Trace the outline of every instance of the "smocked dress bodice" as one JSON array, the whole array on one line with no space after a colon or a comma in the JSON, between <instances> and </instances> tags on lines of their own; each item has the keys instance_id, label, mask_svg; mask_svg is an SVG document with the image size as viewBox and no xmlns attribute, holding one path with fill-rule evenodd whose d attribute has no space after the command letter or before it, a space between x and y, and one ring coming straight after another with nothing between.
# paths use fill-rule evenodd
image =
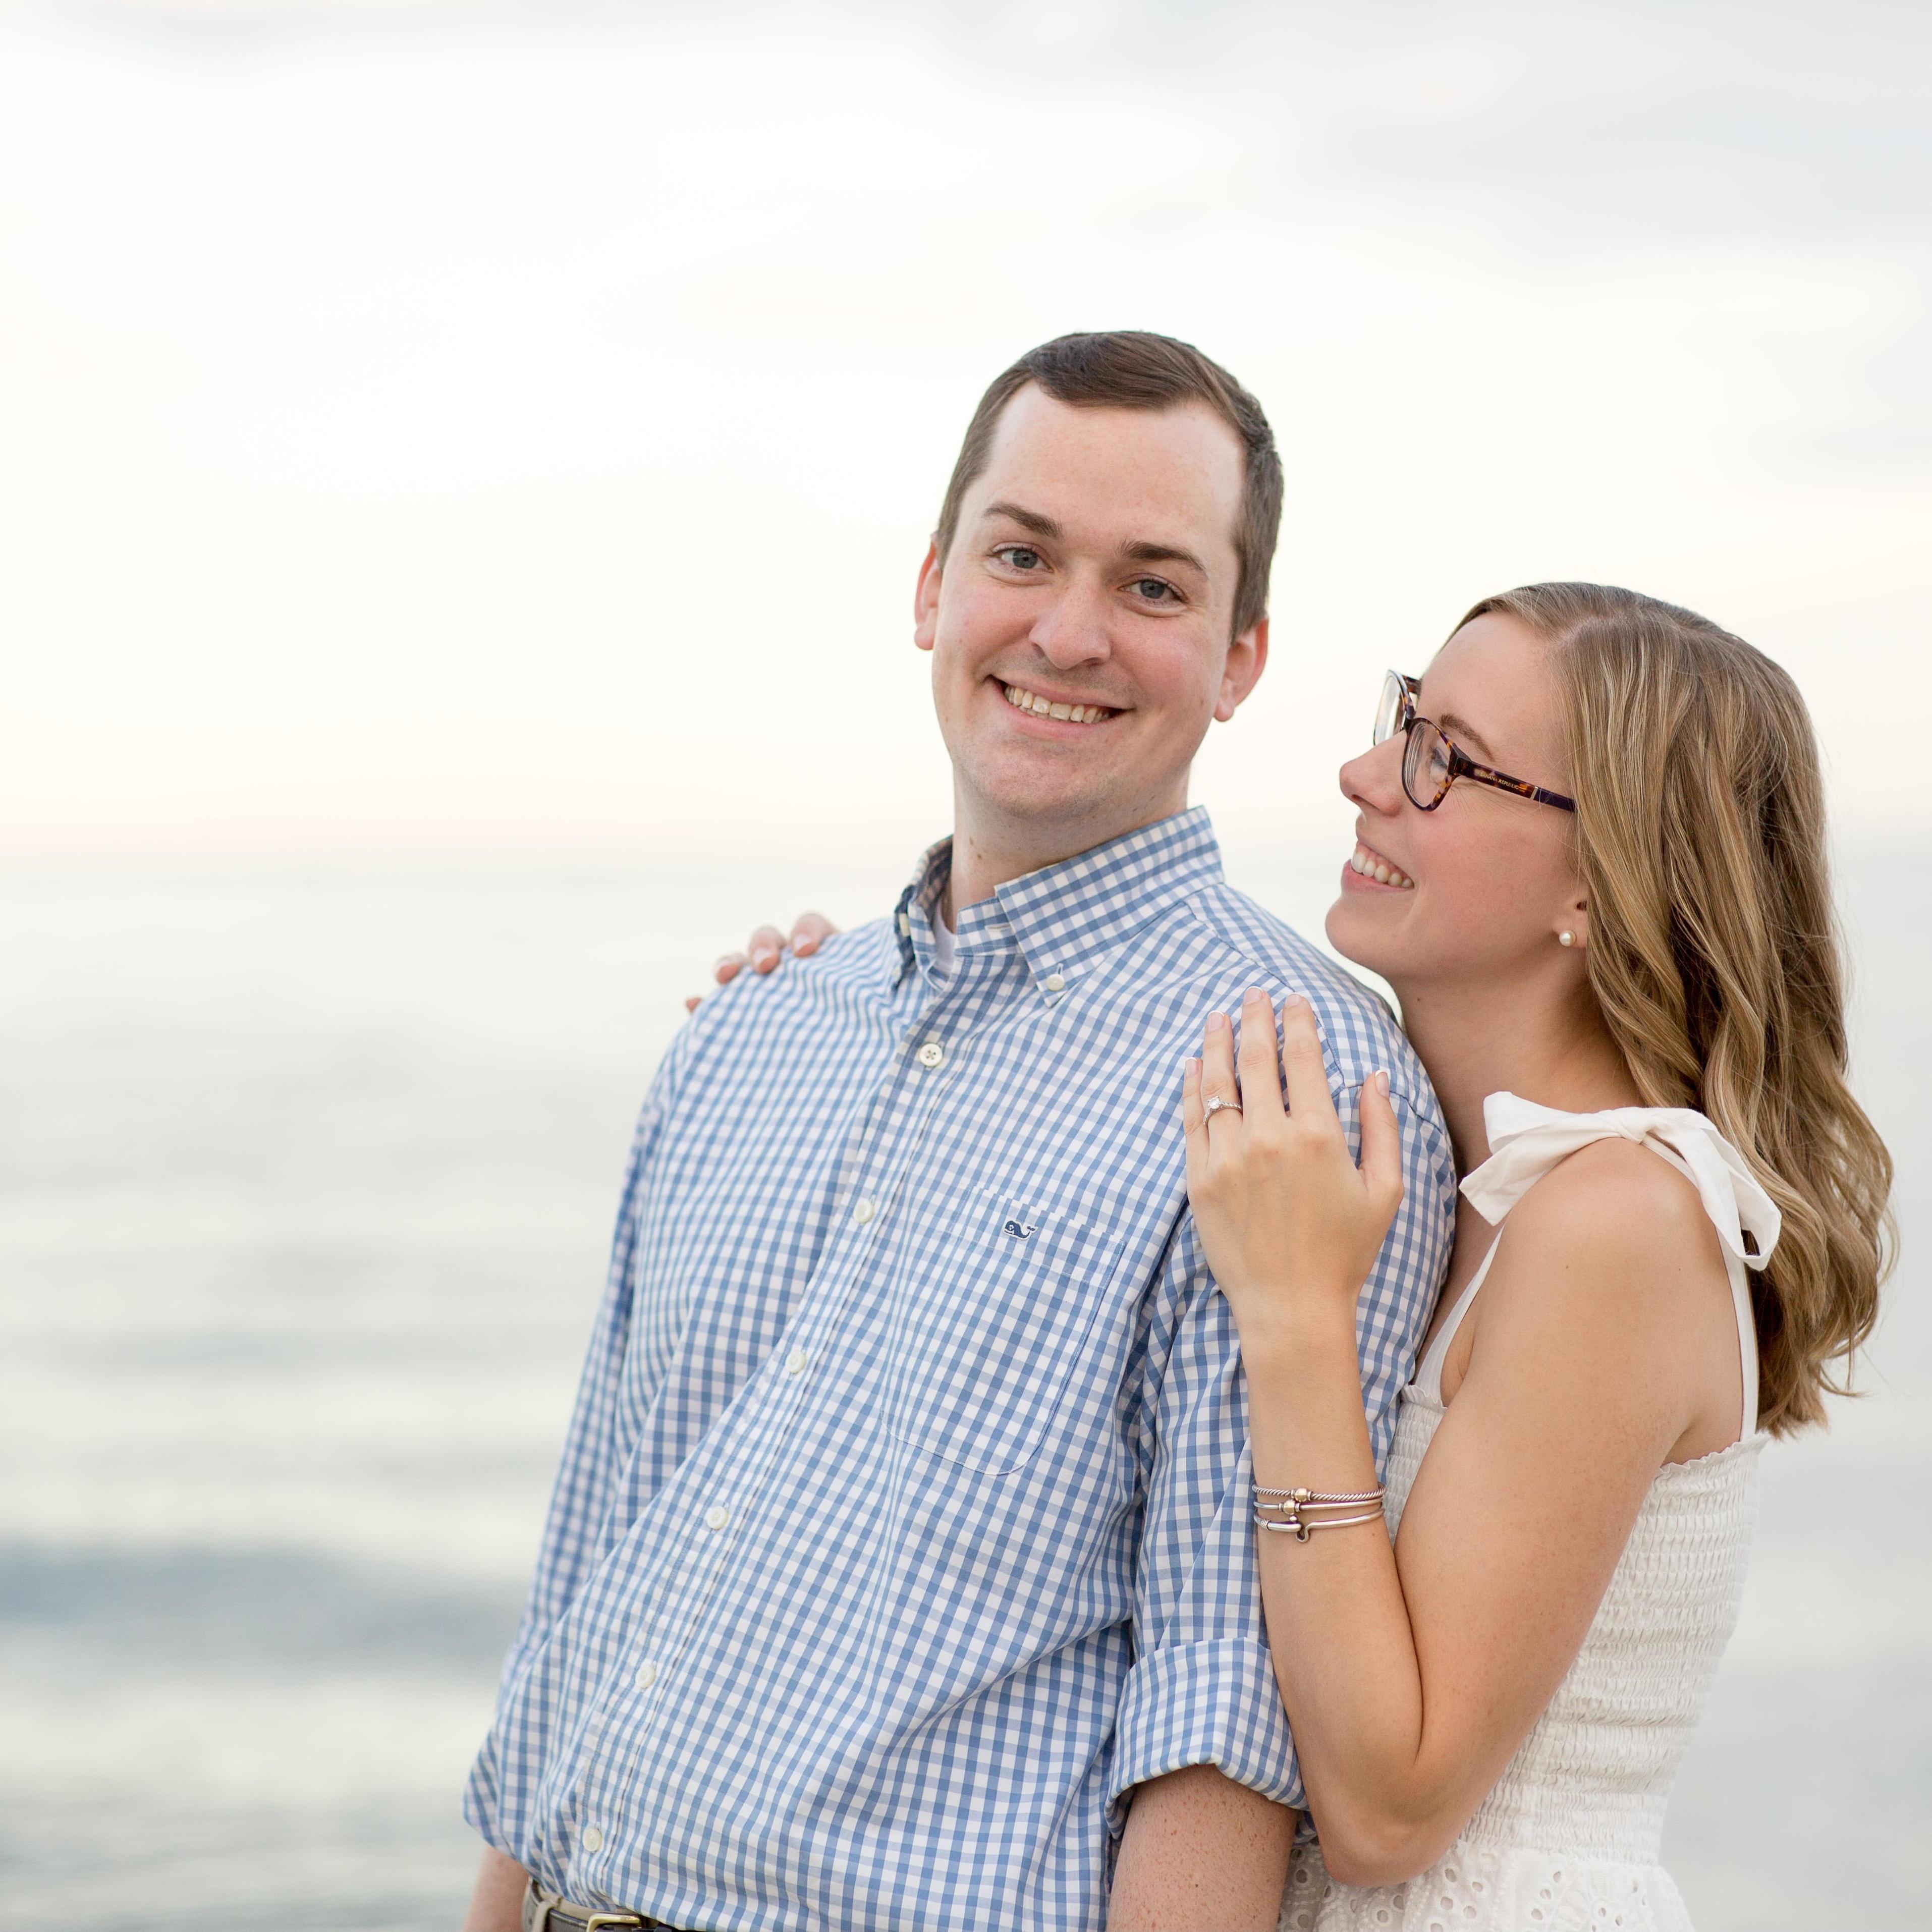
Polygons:
<instances>
[{"instance_id":1,"label":"smocked dress bodice","mask_svg":"<svg viewBox=\"0 0 1932 1932\"><path fill-rule=\"evenodd\" d=\"M1690 1932L1682 1898L1658 1861L1666 1801L1739 1612L1758 1502L1757 1355L1744 1268L1767 1259L1778 1234L1778 1213L1742 1162L1702 1115L1686 1110L1628 1108L1593 1115L1562 1114L1504 1094L1485 1103L1492 1158L1463 1184L1485 1218L1499 1222L1530 1186L1577 1147L1614 1135L1646 1144L1693 1180L1723 1241L1739 1325L1744 1388L1742 1433L1736 1444L1693 1462L1663 1466L1652 1483L1582 1645L1552 1698L1449 1852L1420 1876L1394 1887L1352 1888L1330 1880L1316 1844L1297 1850L1284 1900L1280 1932ZM1402 1394L1385 1478L1392 1536L1443 1414L1440 1376L1450 1342L1486 1276L1493 1246Z\"/></svg>"}]
</instances>

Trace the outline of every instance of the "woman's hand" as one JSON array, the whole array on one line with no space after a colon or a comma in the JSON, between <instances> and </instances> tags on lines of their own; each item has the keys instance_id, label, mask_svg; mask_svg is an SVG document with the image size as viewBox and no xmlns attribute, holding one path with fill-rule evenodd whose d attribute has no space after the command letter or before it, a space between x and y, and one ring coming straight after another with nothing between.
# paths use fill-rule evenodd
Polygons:
<instances>
[{"instance_id":1,"label":"woman's hand","mask_svg":"<svg viewBox=\"0 0 1932 1932\"><path fill-rule=\"evenodd\" d=\"M747 952L724 955L713 965L713 979L718 986L729 983L748 964L754 974L767 974L775 969L788 943L795 956L809 957L825 940L840 930L822 915L807 911L796 919L788 940L774 927L768 925L756 928L748 943ZM704 995L688 996L686 1003L687 1011L694 1011Z\"/></svg>"},{"instance_id":2,"label":"woman's hand","mask_svg":"<svg viewBox=\"0 0 1932 1932\"><path fill-rule=\"evenodd\" d=\"M1352 1160L1330 1097L1315 1019L1306 1001L1292 994L1282 1002L1281 1054L1277 1058L1274 1010L1265 993L1252 989L1244 1000L1238 1091L1231 1022L1220 1012L1208 1018L1201 1059L1186 1063L1183 1104L1189 1196L1214 1278L1234 1310L1245 1351L1251 1358L1290 1339L1310 1318L1348 1318L1402 1197L1400 1137L1384 1072L1364 1083L1360 1099L1361 1165Z\"/></svg>"}]
</instances>

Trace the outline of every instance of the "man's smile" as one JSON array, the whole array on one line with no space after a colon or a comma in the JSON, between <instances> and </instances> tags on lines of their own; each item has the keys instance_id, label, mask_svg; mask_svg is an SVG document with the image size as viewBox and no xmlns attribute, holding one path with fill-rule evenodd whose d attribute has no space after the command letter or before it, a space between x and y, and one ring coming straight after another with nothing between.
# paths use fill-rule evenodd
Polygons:
<instances>
[{"instance_id":1,"label":"man's smile","mask_svg":"<svg viewBox=\"0 0 1932 1932\"><path fill-rule=\"evenodd\" d=\"M1019 686L999 680L1008 704L1032 716L1085 725L1100 722L1119 714L1118 709L1093 704L1057 700Z\"/></svg>"}]
</instances>

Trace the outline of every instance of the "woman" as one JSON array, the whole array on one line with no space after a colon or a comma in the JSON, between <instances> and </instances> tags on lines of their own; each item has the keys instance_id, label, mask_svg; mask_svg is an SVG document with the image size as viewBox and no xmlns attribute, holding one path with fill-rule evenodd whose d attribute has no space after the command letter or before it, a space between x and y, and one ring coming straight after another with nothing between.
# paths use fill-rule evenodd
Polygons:
<instances>
[{"instance_id":1,"label":"woman","mask_svg":"<svg viewBox=\"0 0 1932 1932\"><path fill-rule=\"evenodd\" d=\"M1339 1127L1309 1009L1286 1003L1278 1050L1264 995L1249 995L1240 1033L1214 1014L1184 1087L1190 1196L1215 1275L1239 1322L1249 1391L1259 1567L1272 1648L1317 1834L1295 1853L1281 1922L1293 1928L1687 1927L1682 1900L1658 1862L1665 1800L1738 1612L1763 1440L1820 1422L1832 1371L1869 1334L1886 1255L1890 1160L1850 1090L1816 749L1802 701L1781 670L1703 618L1622 590L1552 584L1485 599L1459 626L1419 683L1390 674L1371 750L1342 770L1358 837L1327 929L1336 949L1388 981L1441 1099L1465 1178L1453 1263L1380 1486L1359 1401L1354 1304L1400 1196L1394 1114L1373 1084L1362 1094L1359 1168Z\"/></svg>"}]
</instances>

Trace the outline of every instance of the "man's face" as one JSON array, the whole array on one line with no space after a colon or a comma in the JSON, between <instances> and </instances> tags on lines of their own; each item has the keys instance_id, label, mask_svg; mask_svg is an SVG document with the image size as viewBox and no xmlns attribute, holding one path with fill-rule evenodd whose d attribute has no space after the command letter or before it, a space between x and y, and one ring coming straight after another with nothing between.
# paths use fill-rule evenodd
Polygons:
<instances>
[{"instance_id":1,"label":"man's face","mask_svg":"<svg viewBox=\"0 0 1932 1932\"><path fill-rule=\"evenodd\" d=\"M961 817L997 840L1022 834L1046 850L1070 855L1184 807L1190 765L1211 718L1229 718L1259 676L1266 655L1266 622L1230 642L1238 562L1234 542L1244 484L1243 448L1235 432L1204 404L1156 412L1068 406L1030 386L1006 405L986 470L967 493L948 556L928 554L916 599L916 643L932 652L935 710L953 764Z\"/></svg>"}]
</instances>

